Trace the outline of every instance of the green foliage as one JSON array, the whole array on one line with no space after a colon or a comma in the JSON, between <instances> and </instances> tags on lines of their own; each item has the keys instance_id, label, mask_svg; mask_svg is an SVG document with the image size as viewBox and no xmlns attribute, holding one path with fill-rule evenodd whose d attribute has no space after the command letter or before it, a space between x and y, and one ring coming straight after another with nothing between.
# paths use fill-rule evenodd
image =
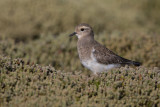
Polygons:
<instances>
[{"instance_id":1,"label":"green foliage","mask_svg":"<svg viewBox=\"0 0 160 107\"><path fill-rule=\"evenodd\" d=\"M108 72L97 75L88 75L81 73L77 71L73 72L57 71L53 67L49 66L44 67L36 64L29 64L21 59L16 59L12 60L6 57L0 57L0 104L3 106L54 106L102 106L150 106L160 106L160 82L159 84L160 78L160 70L157 68L151 69L147 69L143 67L135 68L135 69L127 67L123 67L119 69L115 69Z\"/></svg>"}]
</instances>

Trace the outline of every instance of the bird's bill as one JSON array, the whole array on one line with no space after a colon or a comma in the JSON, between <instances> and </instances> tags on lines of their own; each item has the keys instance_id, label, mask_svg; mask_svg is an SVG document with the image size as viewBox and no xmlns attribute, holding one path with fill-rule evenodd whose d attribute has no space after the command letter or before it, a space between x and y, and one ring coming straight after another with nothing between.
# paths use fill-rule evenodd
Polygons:
<instances>
[{"instance_id":1,"label":"bird's bill","mask_svg":"<svg viewBox=\"0 0 160 107\"><path fill-rule=\"evenodd\" d=\"M74 32L68 36L71 36L69 37L76 35L78 33Z\"/></svg>"}]
</instances>

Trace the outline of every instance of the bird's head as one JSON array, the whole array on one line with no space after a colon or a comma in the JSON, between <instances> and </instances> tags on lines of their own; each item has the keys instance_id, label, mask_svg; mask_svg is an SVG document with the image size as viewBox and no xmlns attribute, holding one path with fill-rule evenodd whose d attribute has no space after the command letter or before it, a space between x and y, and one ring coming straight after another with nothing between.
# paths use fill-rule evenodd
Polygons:
<instances>
[{"instance_id":1,"label":"bird's head","mask_svg":"<svg viewBox=\"0 0 160 107\"><path fill-rule=\"evenodd\" d=\"M83 24L78 24L80 25L76 26L75 30L76 31L69 35L72 36L76 35L78 38L79 39L80 39L87 36L88 37L94 38L94 34L92 29L88 24L82 23Z\"/></svg>"}]
</instances>

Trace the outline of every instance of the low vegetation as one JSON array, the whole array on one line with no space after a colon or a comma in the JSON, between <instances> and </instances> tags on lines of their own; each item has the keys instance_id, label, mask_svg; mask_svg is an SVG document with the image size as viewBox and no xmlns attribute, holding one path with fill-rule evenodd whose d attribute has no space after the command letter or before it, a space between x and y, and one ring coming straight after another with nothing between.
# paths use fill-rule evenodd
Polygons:
<instances>
[{"instance_id":1,"label":"low vegetation","mask_svg":"<svg viewBox=\"0 0 160 107\"><path fill-rule=\"evenodd\" d=\"M143 67L135 68L135 69L127 67L127 66L119 69L115 69L108 72L97 75L89 75L91 74L86 75L79 71L71 72L59 71L50 66L43 67L36 64L30 64L20 59L11 60L11 59L4 57L0 57L0 104L4 106L48 106L92 106L142 106L160 106L160 71L156 67L152 69L147 69Z\"/></svg>"},{"instance_id":2,"label":"low vegetation","mask_svg":"<svg viewBox=\"0 0 160 107\"><path fill-rule=\"evenodd\" d=\"M160 106L160 29L160 14L158 14L160 9L160 4L159 0L148 1L144 0L139 1L117 0L103 0L99 1L95 0L90 1L86 0L77 1L71 0L40 0L36 1L30 0L0 0L0 80L0 106L29 106L60 106L58 107L74 106L107 107L124 106L128 107L137 106L141 106L156 107ZM84 68L80 63L76 47L77 37L70 38L68 35L73 32L76 25L83 22L90 24L94 30L96 40L119 55L128 59L142 62L142 66L137 68L128 66L111 70L108 72L97 75L93 75L90 71Z\"/></svg>"}]
</instances>

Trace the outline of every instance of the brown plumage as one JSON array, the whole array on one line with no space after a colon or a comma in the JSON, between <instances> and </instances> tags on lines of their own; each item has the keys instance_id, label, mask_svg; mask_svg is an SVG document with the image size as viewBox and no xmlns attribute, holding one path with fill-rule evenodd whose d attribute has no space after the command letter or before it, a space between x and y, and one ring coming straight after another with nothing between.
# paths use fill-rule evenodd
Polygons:
<instances>
[{"instance_id":1,"label":"brown plumage","mask_svg":"<svg viewBox=\"0 0 160 107\"><path fill-rule=\"evenodd\" d=\"M115 67L119 67L123 65L133 65L138 66L142 65L138 62L132 61L121 57L117 55L113 52L108 49L104 46L100 44L96 41L94 39L94 34L92 28L87 24L80 24L75 28L75 32L70 35L70 36L77 35L78 39L77 45L79 56L80 59L82 64L86 67L92 71L96 73L98 72L107 71L107 70Z\"/></svg>"},{"instance_id":2,"label":"brown plumage","mask_svg":"<svg viewBox=\"0 0 160 107\"><path fill-rule=\"evenodd\" d=\"M116 63L124 65L126 64L131 65L140 66L140 63L138 62L132 61L121 57L117 55L108 49L104 46L103 46L97 42L95 40L95 44L94 47L95 51L93 53L99 63L106 64L118 64Z\"/></svg>"}]
</instances>

